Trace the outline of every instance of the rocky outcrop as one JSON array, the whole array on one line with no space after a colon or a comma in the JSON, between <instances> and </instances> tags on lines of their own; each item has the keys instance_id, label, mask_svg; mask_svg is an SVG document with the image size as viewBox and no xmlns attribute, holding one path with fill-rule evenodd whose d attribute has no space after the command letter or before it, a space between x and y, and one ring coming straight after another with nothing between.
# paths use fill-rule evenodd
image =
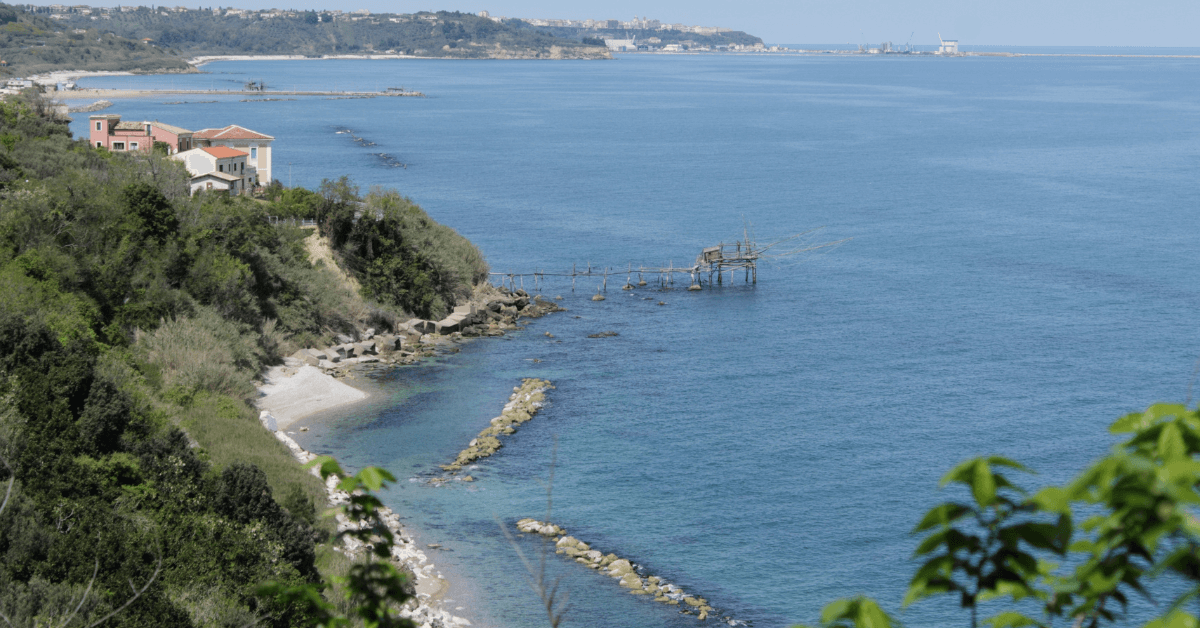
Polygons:
<instances>
[{"instance_id":1,"label":"rocky outcrop","mask_svg":"<svg viewBox=\"0 0 1200 628\"><path fill-rule=\"evenodd\" d=\"M563 528L552 523L526 518L518 521L515 526L520 532L544 536L555 541L556 553L572 559L576 562L616 580L619 586L628 589L630 594L643 595L659 603L680 607L680 613L694 616L700 621L719 616L723 622L733 626L746 624L727 616L721 616L721 612L711 606L705 598L689 594L680 587L657 576L648 574L642 566L611 553L605 554L573 536L569 536Z\"/></svg>"},{"instance_id":2,"label":"rocky outcrop","mask_svg":"<svg viewBox=\"0 0 1200 628\"><path fill-rule=\"evenodd\" d=\"M548 381L532 378L524 379L520 387L515 387L500 416L493 418L490 426L482 431L458 455L453 463L440 466L444 471L457 472L474 461L490 456L504 446L498 437L502 435L510 435L516 432L516 427L532 419L545 404L545 392L555 387Z\"/></svg>"},{"instance_id":3,"label":"rocky outcrop","mask_svg":"<svg viewBox=\"0 0 1200 628\"><path fill-rule=\"evenodd\" d=\"M466 337L503 335L505 330L516 328L520 318L538 318L552 312L565 311L562 307L539 296L531 298L524 290L511 291L500 288L495 291L494 298L474 300L470 304L455 307L452 313L438 321L412 319L402 326L420 334L452 335L458 333Z\"/></svg>"}]
</instances>

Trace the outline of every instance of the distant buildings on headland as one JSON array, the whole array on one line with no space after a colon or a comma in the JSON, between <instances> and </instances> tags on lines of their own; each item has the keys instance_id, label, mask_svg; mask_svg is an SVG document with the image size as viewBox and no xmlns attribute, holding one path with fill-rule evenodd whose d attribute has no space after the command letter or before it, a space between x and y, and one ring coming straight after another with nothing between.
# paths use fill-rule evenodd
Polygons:
<instances>
[{"instance_id":1,"label":"distant buildings on headland","mask_svg":"<svg viewBox=\"0 0 1200 628\"><path fill-rule=\"evenodd\" d=\"M589 29L594 30L652 30L673 31L703 35L713 35L722 33L735 32L731 28L687 25L680 23L665 23L660 20L634 16L631 21L590 19L582 20L523 18L518 18L534 26ZM501 21L508 18L490 15L487 11L483 11L478 14L496 21Z\"/></svg>"}]
</instances>

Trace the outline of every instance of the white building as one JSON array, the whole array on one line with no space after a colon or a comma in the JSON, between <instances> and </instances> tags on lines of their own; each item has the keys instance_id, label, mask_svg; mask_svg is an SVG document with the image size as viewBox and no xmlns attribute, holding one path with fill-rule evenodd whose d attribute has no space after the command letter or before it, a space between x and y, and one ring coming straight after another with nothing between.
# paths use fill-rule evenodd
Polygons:
<instances>
[{"instance_id":1,"label":"white building","mask_svg":"<svg viewBox=\"0 0 1200 628\"><path fill-rule=\"evenodd\" d=\"M194 132L192 136L194 146L200 147L209 146L224 146L248 153L247 165L256 168L260 185L267 185L273 180L272 171L272 151L271 144L274 138L236 125L230 125L219 129L204 129Z\"/></svg>"},{"instance_id":2,"label":"white building","mask_svg":"<svg viewBox=\"0 0 1200 628\"><path fill-rule=\"evenodd\" d=\"M958 40L943 40L939 34L940 45L938 50L938 54L958 54Z\"/></svg>"},{"instance_id":3,"label":"white building","mask_svg":"<svg viewBox=\"0 0 1200 628\"><path fill-rule=\"evenodd\" d=\"M254 188L258 184L256 168L247 165L248 153L223 146L196 148L174 154L172 158L182 161L191 176L190 188L193 194L202 190L225 190L236 195Z\"/></svg>"},{"instance_id":4,"label":"white building","mask_svg":"<svg viewBox=\"0 0 1200 628\"><path fill-rule=\"evenodd\" d=\"M613 52L637 51L637 45L635 39L604 39L605 43L609 50Z\"/></svg>"}]
</instances>

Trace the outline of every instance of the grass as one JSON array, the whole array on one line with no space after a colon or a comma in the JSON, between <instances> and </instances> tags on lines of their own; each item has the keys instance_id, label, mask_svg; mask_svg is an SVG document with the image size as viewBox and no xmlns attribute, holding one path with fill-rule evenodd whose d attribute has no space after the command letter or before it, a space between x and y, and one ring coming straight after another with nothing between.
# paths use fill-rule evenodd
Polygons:
<instances>
[{"instance_id":1,"label":"grass","mask_svg":"<svg viewBox=\"0 0 1200 628\"><path fill-rule=\"evenodd\" d=\"M202 393L191 398L189 403L178 408L176 421L203 449L215 471L219 472L234 462L252 463L265 473L275 499L279 502L295 486L299 485L320 513L325 509L327 498L323 482L297 461L286 447L261 425L256 411L245 403L229 397ZM319 517L315 526L331 535L334 528L333 520Z\"/></svg>"}]
</instances>

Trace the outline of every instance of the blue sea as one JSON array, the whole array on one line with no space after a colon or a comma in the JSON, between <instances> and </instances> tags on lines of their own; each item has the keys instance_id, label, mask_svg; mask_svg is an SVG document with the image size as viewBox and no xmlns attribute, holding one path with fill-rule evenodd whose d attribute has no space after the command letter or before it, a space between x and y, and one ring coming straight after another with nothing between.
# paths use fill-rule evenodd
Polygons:
<instances>
[{"instance_id":1,"label":"blue sea","mask_svg":"<svg viewBox=\"0 0 1200 628\"><path fill-rule=\"evenodd\" d=\"M253 79L284 89L418 89L429 97L245 102L239 97L181 97L123 100L107 112L195 129L235 123L275 136L275 173L285 183L311 187L347 173L362 187L394 187L479 245L496 272L565 271L574 265L615 268L604 302L591 301L600 281L550 279L541 291L569 308L506 337L463 344L462 352L362 382L376 394L364 404L302 421L301 446L335 456L350 468L383 465L400 479L385 497L424 543L440 543L430 558L452 582L447 608L484 627L524 628L547 625L526 571L499 529L525 517L544 518L553 461L552 520L604 552L614 552L708 600L721 615L767 628L817 620L822 605L840 596L869 594L911 627L967 625L968 617L950 597L899 608L914 565L912 527L933 503L962 494L937 489L940 477L954 464L981 453L1010 456L1040 472L1017 479L1029 489L1067 481L1116 442L1106 431L1113 419L1153 403L1188 399L1200 350L1200 59L629 55L602 62L351 60L212 63L199 75L84 79L83 86L228 88ZM850 242L762 265L753 286L741 278L700 292L646 288L622 292L628 266L688 265L703 247L740 239L747 226L762 244L822 226L800 242ZM611 580L551 553L547 569L570 600L563 626L694 626L697 619L628 593ZM477 482L434 489L425 483L499 413L513 387L528 376L552 380L548 406L472 472ZM536 562L538 542L524 536L516 542ZM85 136L86 115L71 126Z\"/></svg>"}]
</instances>

